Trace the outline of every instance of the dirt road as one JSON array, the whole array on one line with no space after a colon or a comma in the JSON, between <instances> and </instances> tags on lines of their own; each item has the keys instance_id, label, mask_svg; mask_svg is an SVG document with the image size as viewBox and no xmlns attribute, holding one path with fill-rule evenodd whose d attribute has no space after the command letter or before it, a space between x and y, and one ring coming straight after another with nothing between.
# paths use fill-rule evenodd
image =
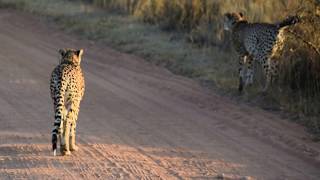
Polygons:
<instances>
[{"instance_id":1,"label":"dirt road","mask_svg":"<svg viewBox=\"0 0 320 180\"><path fill-rule=\"evenodd\" d=\"M320 144L312 143L303 128L277 116L253 107L237 104L204 89L194 81L174 75L162 68L151 65L136 57L120 53L101 45L88 42L63 33L50 25L30 15L7 10L0 10L0 165L0 179L17 179L21 178L40 179L98 179L215 179L222 175L234 179L295 179L299 180L312 179L320 179ZM84 101L82 103L78 125L78 142L81 151L68 157L53 157L51 152L50 137L53 121L53 108L49 93L49 79L51 71L58 62L58 49L65 47L77 47L85 49L83 64L87 87Z\"/></svg>"}]
</instances>

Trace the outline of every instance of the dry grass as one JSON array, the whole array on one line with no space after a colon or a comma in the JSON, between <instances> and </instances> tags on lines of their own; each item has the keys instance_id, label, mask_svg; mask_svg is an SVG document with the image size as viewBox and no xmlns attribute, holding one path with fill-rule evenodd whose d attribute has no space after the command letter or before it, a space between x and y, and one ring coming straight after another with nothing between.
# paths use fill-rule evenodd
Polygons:
<instances>
[{"instance_id":1,"label":"dry grass","mask_svg":"<svg viewBox=\"0 0 320 180\"><path fill-rule=\"evenodd\" d=\"M122 10L118 11L133 16L144 22L157 25L163 30L167 31L182 32L186 40L201 47L210 47L224 50L224 53L230 53L230 44L229 35L222 30L221 23L221 16L226 12L244 12L249 21L258 22L274 22L279 21L289 15L300 15L302 22L288 30L295 33L286 33L287 38L285 47L280 57L282 63L280 75L276 86L263 101L268 103L268 107L273 106L278 106L286 110L299 114L300 118L315 132L320 132L320 120L306 118L320 115L320 57L319 53L320 45L320 8L316 1L310 0L305 1L297 0L271 0L267 1L259 0L218 0L214 1L208 0L122 0L115 1L109 0L92 0L92 3L108 10ZM248 94L243 97L245 99L256 99L260 94L255 87L248 90ZM215 74L219 74L220 70L216 69ZM229 57L228 61L232 62L234 60ZM221 64L221 68L228 68ZM221 86L230 86L226 83ZM256 82L262 79L256 78ZM261 85L261 81L257 83Z\"/></svg>"},{"instance_id":2,"label":"dry grass","mask_svg":"<svg viewBox=\"0 0 320 180\"><path fill-rule=\"evenodd\" d=\"M301 23L291 29L287 36L287 44L281 55L280 59L282 63L282 70L279 79L279 87L281 87L282 91L278 96L281 103L285 108L292 112L299 112L304 118L299 119L307 119L309 120L301 122L311 128L312 131L319 134L320 132L320 121L319 117L320 113L320 38L320 7L313 6L311 3L306 5L308 10L301 11L300 15L301 17ZM316 116L313 118L309 116Z\"/></svg>"},{"instance_id":3,"label":"dry grass","mask_svg":"<svg viewBox=\"0 0 320 180\"><path fill-rule=\"evenodd\" d=\"M225 43L220 21L221 15L226 12L233 11L237 12L239 11L244 12L250 21L254 21L273 22L283 18L291 12L290 9L295 9L304 1L298 0L270 0L266 1L262 0L214 0L216 1L210 0L88 0L96 5L105 9L129 14L134 16L145 22L159 25L162 29L167 30L181 31L188 32L188 37L189 41L203 45L224 45Z\"/></svg>"},{"instance_id":4,"label":"dry grass","mask_svg":"<svg viewBox=\"0 0 320 180\"><path fill-rule=\"evenodd\" d=\"M236 98L246 100L252 103L270 108L282 109L297 115L300 122L304 124L315 134L320 134L320 106L320 56L312 48L310 44L316 48L320 49L320 8L311 0L214 0L98 0L32 0L0 0L0 6L5 7L11 7L42 15L53 19L67 31L78 33L81 37L97 41L101 41L121 51L137 54L154 63L165 66L175 73L197 79L202 82L206 82ZM237 83L237 68L236 55L230 46L229 35L221 29L221 15L230 11L243 11L250 21L276 22L290 14L298 14L302 20L300 24L288 29L300 37L287 33L286 46L279 56L282 63L280 77L272 90L262 99L260 91L262 85L260 72L258 70L255 86L248 89L245 95L238 96L236 91ZM92 4L102 9L96 9L86 3Z\"/></svg>"}]
</instances>

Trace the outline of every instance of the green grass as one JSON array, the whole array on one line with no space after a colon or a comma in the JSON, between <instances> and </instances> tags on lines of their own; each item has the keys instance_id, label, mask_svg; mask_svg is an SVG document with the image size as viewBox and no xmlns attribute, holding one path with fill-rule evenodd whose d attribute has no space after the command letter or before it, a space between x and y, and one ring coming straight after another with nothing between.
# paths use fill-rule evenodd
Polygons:
<instances>
[{"instance_id":1,"label":"green grass","mask_svg":"<svg viewBox=\"0 0 320 180\"><path fill-rule=\"evenodd\" d=\"M104 9L97 8L81 1L73 0L0 0L0 7L7 8L12 8L36 14L54 22L67 32L78 34L80 38L101 42L123 52L135 54L144 58L150 62L167 68L174 73L195 79L214 88L219 92L243 101L248 101L253 105L257 105L267 109L281 109L299 116L299 123L304 124L312 133L320 135L320 122L318 118L320 113L320 102L319 87L319 73L318 68L319 60L317 55L312 56L311 50L296 39L289 39L281 59L285 62L283 66L285 70L281 74L280 81L281 93L276 87L263 97L259 91L262 87L261 66L257 66L257 72L254 86L248 88L246 93L239 96L237 92L238 77L237 72L237 60L236 53L230 49L228 35L223 32L219 23L222 13L228 9L237 10L246 10L251 20L273 21L280 16L286 16L274 13L270 10L276 5L267 3L260 7L255 3L244 0L234 2L224 1L218 12L210 11L204 18L198 26L189 25L191 29L184 29L182 23L169 31L164 31L165 27L174 27L169 23L173 23L178 19L168 20L158 15L149 15L151 11L143 13L133 8L126 8L123 0L105 0ZM309 18L308 12L303 11L305 19L310 21L293 30L306 32L304 38L316 45L320 45L320 38L313 38L320 36L319 26L314 26L320 20ZM273 15L263 17L261 13L268 13ZM215 20L211 24L208 19ZM102 6L97 1L96 5ZM150 19L145 20L146 16ZM307 82L304 77L307 76Z\"/></svg>"}]
</instances>

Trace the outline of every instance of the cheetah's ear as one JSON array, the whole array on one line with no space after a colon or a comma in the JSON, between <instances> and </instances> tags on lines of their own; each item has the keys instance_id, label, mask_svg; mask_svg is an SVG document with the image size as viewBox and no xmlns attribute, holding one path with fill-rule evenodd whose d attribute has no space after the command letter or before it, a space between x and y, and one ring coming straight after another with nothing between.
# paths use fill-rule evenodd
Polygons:
<instances>
[{"instance_id":1,"label":"cheetah's ear","mask_svg":"<svg viewBox=\"0 0 320 180\"><path fill-rule=\"evenodd\" d=\"M82 49L81 49L77 51L77 56L80 57L83 55L84 50Z\"/></svg>"},{"instance_id":2,"label":"cheetah's ear","mask_svg":"<svg viewBox=\"0 0 320 180\"><path fill-rule=\"evenodd\" d=\"M66 52L66 50L64 49L59 49L59 53L63 58Z\"/></svg>"},{"instance_id":3,"label":"cheetah's ear","mask_svg":"<svg viewBox=\"0 0 320 180\"><path fill-rule=\"evenodd\" d=\"M228 19L231 19L232 15L229 13L225 13L224 16L225 17Z\"/></svg>"},{"instance_id":4,"label":"cheetah's ear","mask_svg":"<svg viewBox=\"0 0 320 180\"><path fill-rule=\"evenodd\" d=\"M240 12L238 13L241 18L245 17L244 16L242 12Z\"/></svg>"}]
</instances>

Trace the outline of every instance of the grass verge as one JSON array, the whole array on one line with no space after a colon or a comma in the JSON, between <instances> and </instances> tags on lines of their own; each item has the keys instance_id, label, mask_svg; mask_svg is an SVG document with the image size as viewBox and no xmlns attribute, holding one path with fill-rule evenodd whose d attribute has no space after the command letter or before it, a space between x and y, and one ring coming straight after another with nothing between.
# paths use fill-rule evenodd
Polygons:
<instances>
[{"instance_id":1,"label":"grass verge","mask_svg":"<svg viewBox=\"0 0 320 180\"><path fill-rule=\"evenodd\" d=\"M203 48L198 48L194 45L185 42L180 33L173 32L169 33L161 31L156 25L146 25L140 22L135 18L112 13L104 12L84 3L78 2L72 2L64 0L35 0L31 1L25 0L0 0L0 6L4 8L13 8L24 11L33 13L53 20L63 29L68 32L77 33L82 38L103 42L112 47L123 52L135 54L144 57L146 60L166 67L176 74L185 76L208 82L213 82L216 86L225 90L233 89L237 79L236 64L228 59L236 57L234 53L227 54L221 51L221 49L209 47Z\"/></svg>"}]
</instances>

